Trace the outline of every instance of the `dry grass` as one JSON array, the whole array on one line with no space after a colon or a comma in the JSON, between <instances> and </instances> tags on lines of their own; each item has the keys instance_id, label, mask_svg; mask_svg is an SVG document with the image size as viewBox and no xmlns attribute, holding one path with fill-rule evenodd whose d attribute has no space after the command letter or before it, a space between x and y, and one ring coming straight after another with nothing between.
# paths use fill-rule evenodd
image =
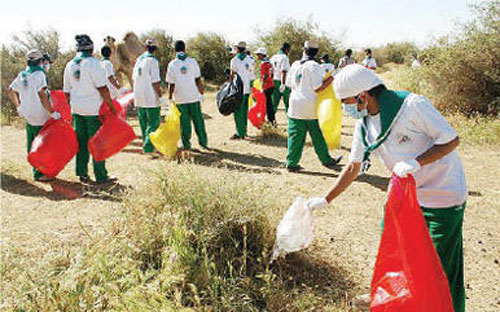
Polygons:
<instances>
[{"instance_id":1,"label":"dry grass","mask_svg":"<svg viewBox=\"0 0 500 312\"><path fill-rule=\"evenodd\" d=\"M346 304L353 295L368 290L380 233L380 222L388 174L379 162L375 161L368 175L361 177L327 209L315 213L316 240L309 250L291 255L272 266L267 265L267 256L279 218L298 195L307 197L322 194L333 182L338 173L322 167L312 148L306 145L301 163L306 169L302 174L290 174L283 167L286 151L285 121L282 109L278 113L279 129L259 131L251 127L249 140L229 141L234 129L232 118L218 115L213 99L212 93L203 107L212 151L194 151L189 161L171 162L162 159L152 160L139 153L138 140L108 162L109 171L119 177L120 189L100 189L82 187L74 178L72 162L55 184L32 183L24 149L25 134L21 128L2 127L2 259L0 270L2 281L2 310L12 310L23 305L26 311L121 310L133 311L158 310L245 311L348 311ZM495 146L481 145L481 150L467 141L460 146L470 191L464 226L465 238L465 257L468 311L498 311L500 307L500 278L498 225L500 221L499 188L495 178L500 174L498 150ZM352 120L346 119L343 129L342 150L334 152L347 156L352 134ZM137 129L137 119L131 119L131 124Z\"/></svg>"}]
</instances>

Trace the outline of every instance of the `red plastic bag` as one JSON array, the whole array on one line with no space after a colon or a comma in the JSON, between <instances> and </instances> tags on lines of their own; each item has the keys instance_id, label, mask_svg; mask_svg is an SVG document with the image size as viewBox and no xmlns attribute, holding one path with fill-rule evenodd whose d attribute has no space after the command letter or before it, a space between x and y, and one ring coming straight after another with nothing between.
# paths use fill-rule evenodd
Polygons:
<instances>
[{"instance_id":1,"label":"red plastic bag","mask_svg":"<svg viewBox=\"0 0 500 312\"><path fill-rule=\"evenodd\" d=\"M117 97L116 100L119 104L121 107L121 111L119 116L124 119L126 118L126 114L129 106L134 100L134 92L130 91L128 91L123 94Z\"/></svg>"},{"instance_id":2,"label":"red plastic bag","mask_svg":"<svg viewBox=\"0 0 500 312\"><path fill-rule=\"evenodd\" d=\"M136 138L136 136L131 126L126 121L119 117L110 114L104 121L102 125L93 137L88 141L88 148L93 157L97 161L102 161L114 155L122 150L127 145Z\"/></svg>"},{"instance_id":3,"label":"red plastic bag","mask_svg":"<svg viewBox=\"0 0 500 312\"><path fill-rule=\"evenodd\" d=\"M109 117L114 115L111 111L108 105L103 101L99 110L99 120L104 123L105 120ZM121 117L124 119L124 115L122 106L115 100L113 100L113 105L115 108L116 112L116 116ZM126 115L126 110L125 113Z\"/></svg>"},{"instance_id":4,"label":"red plastic bag","mask_svg":"<svg viewBox=\"0 0 500 312\"><path fill-rule=\"evenodd\" d=\"M55 177L63 170L66 165L77 153L79 149L76 133L70 124L60 119L59 120L49 119L35 138L32 145L28 158L29 163L48 177Z\"/></svg>"},{"instance_id":5,"label":"red plastic bag","mask_svg":"<svg viewBox=\"0 0 500 312\"><path fill-rule=\"evenodd\" d=\"M442 312L453 312L453 306L447 279L432 241L417 199L415 182L414 177L400 178L393 174L385 210L384 227L371 286L371 301L370 312L392 311L419 312L423 311Z\"/></svg>"},{"instance_id":6,"label":"red plastic bag","mask_svg":"<svg viewBox=\"0 0 500 312\"><path fill-rule=\"evenodd\" d=\"M65 94L62 90L52 90L54 91L50 91L50 96L52 104L53 110L59 112L63 120L69 123L72 123L71 108L67 102L67 100Z\"/></svg>"},{"instance_id":7,"label":"red plastic bag","mask_svg":"<svg viewBox=\"0 0 500 312\"><path fill-rule=\"evenodd\" d=\"M251 96L255 99L253 107L251 107L248 114L248 118L251 122L256 128L260 129L265 120L266 114L266 99L265 94L254 87L252 88L252 92Z\"/></svg>"}]
</instances>

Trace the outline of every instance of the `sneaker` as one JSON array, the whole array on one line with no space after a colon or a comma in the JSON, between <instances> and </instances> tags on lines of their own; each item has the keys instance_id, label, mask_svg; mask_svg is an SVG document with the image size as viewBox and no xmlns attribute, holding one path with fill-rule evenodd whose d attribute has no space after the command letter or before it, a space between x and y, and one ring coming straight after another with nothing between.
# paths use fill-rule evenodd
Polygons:
<instances>
[{"instance_id":1,"label":"sneaker","mask_svg":"<svg viewBox=\"0 0 500 312\"><path fill-rule=\"evenodd\" d=\"M362 294L364 295L359 295L353 298L351 304L353 308L358 309L355 311L366 311L368 312L370 308L370 294Z\"/></svg>"},{"instance_id":2,"label":"sneaker","mask_svg":"<svg viewBox=\"0 0 500 312\"><path fill-rule=\"evenodd\" d=\"M43 182L48 182L56 180L54 179L56 178L52 178L45 175L42 176L34 179L36 180L34 181Z\"/></svg>"},{"instance_id":3,"label":"sneaker","mask_svg":"<svg viewBox=\"0 0 500 312\"><path fill-rule=\"evenodd\" d=\"M89 184L91 181L90 177L88 176L79 176L79 181L82 183Z\"/></svg>"},{"instance_id":4,"label":"sneaker","mask_svg":"<svg viewBox=\"0 0 500 312\"><path fill-rule=\"evenodd\" d=\"M336 167L342 159L344 157L341 155L332 159L332 162L322 165L330 169L332 169Z\"/></svg>"},{"instance_id":5,"label":"sneaker","mask_svg":"<svg viewBox=\"0 0 500 312\"><path fill-rule=\"evenodd\" d=\"M292 173L301 171L303 168L303 167L299 165L297 166L288 166L285 168L289 171L287 172L292 172Z\"/></svg>"},{"instance_id":6,"label":"sneaker","mask_svg":"<svg viewBox=\"0 0 500 312\"><path fill-rule=\"evenodd\" d=\"M103 184L107 184L116 182L118 179L116 177L112 176L108 176L107 178L103 180L98 181L97 180L95 184L99 185Z\"/></svg>"},{"instance_id":7,"label":"sneaker","mask_svg":"<svg viewBox=\"0 0 500 312\"><path fill-rule=\"evenodd\" d=\"M244 138L245 137L241 137L236 134L234 134L231 138L230 136L230 140L243 140Z\"/></svg>"}]
</instances>

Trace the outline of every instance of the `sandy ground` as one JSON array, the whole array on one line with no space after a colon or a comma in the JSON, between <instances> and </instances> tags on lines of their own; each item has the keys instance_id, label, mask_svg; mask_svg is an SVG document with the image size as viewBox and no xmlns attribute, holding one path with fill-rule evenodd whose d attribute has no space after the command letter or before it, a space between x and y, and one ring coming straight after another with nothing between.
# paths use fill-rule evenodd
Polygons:
<instances>
[{"instance_id":1,"label":"sandy ground","mask_svg":"<svg viewBox=\"0 0 500 312\"><path fill-rule=\"evenodd\" d=\"M26 158L24 130L22 126L5 126L1 132L1 196L2 218L1 238L2 246L14 245L32 255L72 246L77 246L85 235L105 229L110 220L120 217L122 203L120 198L124 192L132 192L151 178L157 168L167 161L162 159L153 160L140 153L140 141L136 140L121 153L111 158L107 163L108 171L119 178L119 185L111 189L99 189L80 185L74 175L74 160L70 163L55 183L34 183ZM256 129L249 125L249 138L244 141L232 141L228 139L234 132L233 118L220 115L214 105L213 93L203 105L210 146L216 150L204 153L195 153L194 162L200 171L229 171L233 174L265 182L272 186L277 201L283 204L283 212L296 196L315 196L323 194L332 183L341 169L333 170L322 167L310 144L306 144L301 163L306 171L299 173L288 173L284 167L286 152L286 140L263 140ZM500 181L500 150L496 147L476 147L463 145L459 148L465 167L469 189L469 196L464 225L465 273L467 292L467 311L500 311ZM327 209L316 213L316 239L311 251L319 257L348 272L356 286L354 292L363 293L368 291L381 231L380 224L389 174L376 159L368 174L361 177ZM349 152L352 137L353 120L344 117L342 148L332 154L344 154L344 165ZM282 109L278 113L279 127L285 130L287 125ZM131 124L139 135L137 119L129 118ZM193 149L198 147L193 133Z\"/></svg>"}]
</instances>

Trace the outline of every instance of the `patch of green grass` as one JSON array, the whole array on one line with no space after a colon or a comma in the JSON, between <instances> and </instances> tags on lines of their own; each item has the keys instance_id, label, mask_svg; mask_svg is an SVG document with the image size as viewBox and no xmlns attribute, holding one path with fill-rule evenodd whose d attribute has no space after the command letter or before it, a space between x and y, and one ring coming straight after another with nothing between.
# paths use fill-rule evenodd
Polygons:
<instances>
[{"instance_id":1,"label":"patch of green grass","mask_svg":"<svg viewBox=\"0 0 500 312\"><path fill-rule=\"evenodd\" d=\"M167 163L153 183L130 194L124 200L125 206L123 215L100 234L91 234L82 229L88 236L84 245L65 250L57 250L41 255L34 255L28 250L18 249L14 246L4 248L0 266L2 299L1 306L6 311L315 311L342 311L345 307L345 300L355 286L345 271L318 259L307 251L293 254L270 265L270 256L274 241L274 229L285 208L277 204L269 187L261 182L225 173L214 176L213 172L201 175L194 164Z\"/></svg>"}]
</instances>

